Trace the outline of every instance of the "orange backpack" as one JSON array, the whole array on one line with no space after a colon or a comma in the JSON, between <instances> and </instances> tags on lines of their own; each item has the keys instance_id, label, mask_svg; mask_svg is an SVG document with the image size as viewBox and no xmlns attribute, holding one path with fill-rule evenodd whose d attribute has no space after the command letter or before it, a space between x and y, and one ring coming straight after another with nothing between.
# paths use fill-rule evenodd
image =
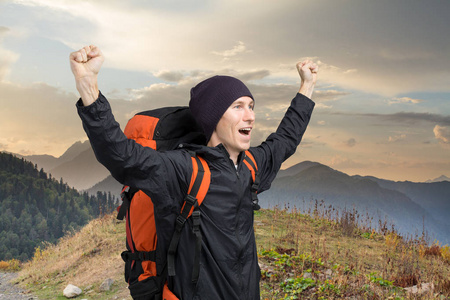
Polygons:
<instances>
[{"instance_id":1,"label":"orange backpack","mask_svg":"<svg viewBox=\"0 0 450 300\"><path fill-rule=\"evenodd\" d=\"M182 228L189 217L193 217L193 231L196 236L196 248L194 260L194 268L191 281L195 282L198 278L200 256L201 252L200 213L198 209L206 195L209 188L211 175L208 165L205 160L191 152L193 171L188 191L179 215L164 216L163 220L156 215L151 198L141 191L132 187L124 186L121 194L122 204L118 209L118 219L122 220L126 216L126 241L127 251L122 252L121 256L125 263L125 279L129 286L131 296L135 299L173 300L178 299L167 287L167 277L175 275L174 261ZM201 130L193 118L188 107L165 107L136 114L126 125L124 132L127 137L144 146L163 151L176 149L182 143L205 144L206 140ZM255 161L248 150L244 162L251 171L253 180L252 193L254 208L259 209L256 193L259 182L259 178ZM165 234L158 237L158 222L164 223ZM167 233L167 228L171 225L171 237Z\"/></svg>"}]
</instances>

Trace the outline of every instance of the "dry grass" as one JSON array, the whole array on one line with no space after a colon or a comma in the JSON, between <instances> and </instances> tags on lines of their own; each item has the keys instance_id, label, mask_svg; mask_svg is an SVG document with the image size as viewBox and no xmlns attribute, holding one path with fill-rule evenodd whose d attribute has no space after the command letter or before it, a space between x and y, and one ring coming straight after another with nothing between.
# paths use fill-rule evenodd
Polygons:
<instances>
[{"instance_id":1,"label":"dry grass","mask_svg":"<svg viewBox=\"0 0 450 300\"><path fill-rule=\"evenodd\" d=\"M95 299L108 299L110 294L97 294L97 289L106 278L114 278L113 293L125 299L129 294L128 290L123 278L123 262L119 255L125 246L125 236L124 223L118 223L112 214L92 221L79 232L67 235L59 241L57 245L48 245L43 249L37 248L33 259L24 265L18 279L22 285L38 295L45 298L57 295L62 295L62 291L69 283L77 286L91 295L95 295Z\"/></svg>"}]
</instances>

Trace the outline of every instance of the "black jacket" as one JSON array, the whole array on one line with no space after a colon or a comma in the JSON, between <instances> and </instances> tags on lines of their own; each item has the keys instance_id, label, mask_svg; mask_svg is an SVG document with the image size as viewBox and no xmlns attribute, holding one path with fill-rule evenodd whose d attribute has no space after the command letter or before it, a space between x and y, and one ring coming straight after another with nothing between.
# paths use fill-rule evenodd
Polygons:
<instances>
[{"instance_id":1,"label":"black jacket","mask_svg":"<svg viewBox=\"0 0 450 300\"><path fill-rule=\"evenodd\" d=\"M240 155L237 171L224 146L213 147L186 145L180 149L164 152L158 152L127 139L114 119L108 102L102 94L91 106L83 107L81 101L77 103L78 111L97 158L120 183L141 189L153 199L156 214L162 216L170 214L177 215L180 211L181 204L187 192L192 171L190 155L186 149L193 150L207 161L211 171L211 182L209 190L200 208L201 216L202 250L199 279L197 285L191 284L191 277L195 247L195 237L191 232L189 219L183 230L178 248L176 263L176 275L173 281L173 292L181 299L240 299L244 300L260 298L259 287L260 274L253 225L253 213L251 197L251 173L242 161L244 153ZM258 193L268 189L284 161L294 153L307 127L314 105L312 101L301 94L297 94L275 133L271 134L260 146L250 148L260 172L261 182ZM160 229L173 228L173 224L159 224Z\"/></svg>"}]
</instances>

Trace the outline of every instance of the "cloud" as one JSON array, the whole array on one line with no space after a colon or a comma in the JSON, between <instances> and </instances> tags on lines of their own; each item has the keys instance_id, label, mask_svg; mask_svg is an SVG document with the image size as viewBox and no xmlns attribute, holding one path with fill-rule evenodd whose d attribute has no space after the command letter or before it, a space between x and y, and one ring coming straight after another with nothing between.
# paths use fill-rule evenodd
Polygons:
<instances>
[{"instance_id":1,"label":"cloud","mask_svg":"<svg viewBox=\"0 0 450 300\"><path fill-rule=\"evenodd\" d=\"M319 102L335 101L341 97L345 96L350 94L350 93L345 91L331 90L315 90L313 94L314 101Z\"/></svg>"},{"instance_id":2,"label":"cloud","mask_svg":"<svg viewBox=\"0 0 450 300\"><path fill-rule=\"evenodd\" d=\"M42 83L29 86L21 86L4 82L0 82L0 103L2 103L2 109L0 109L0 144L8 147L8 151L16 153L52 154L56 156L61 155L74 141L84 139L85 135L83 131L75 109L75 103L78 98L74 95L65 93L58 89Z\"/></svg>"},{"instance_id":3,"label":"cloud","mask_svg":"<svg viewBox=\"0 0 450 300\"><path fill-rule=\"evenodd\" d=\"M446 144L450 144L450 128L442 126L436 125L433 130L435 137L441 143Z\"/></svg>"},{"instance_id":4,"label":"cloud","mask_svg":"<svg viewBox=\"0 0 450 300\"><path fill-rule=\"evenodd\" d=\"M389 135L388 141L391 142L396 142L406 139L406 134L400 134L402 135L390 136Z\"/></svg>"},{"instance_id":5,"label":"cloud","mask_svg":"<svg viewBox=\"0 0 450 300\"><path fill-rule=\"evenodd\" d=\"M9 28L4 26L0 26L0 38L4 35L10 31L10 30Z\"/></svg>"},{"instance_id":6,"label":"cloud","mask_svg":"<svg viewBox=\"0 0 450 300\"><path fill-rule=\"evenodd\" d=\"M358 162L340 155L334 155L336 156L332 157L330 161L328 162L331 167L339 169L348 169L346 168L355 169L362 169L367 167L369 165L362 163Z\"/></svg>"},{"instance_id":7,"label":"cloud","mask_svg":"<svg viewBox=\"0 0 450 300\"><path fill-rule=\"evenodd\" d=\"M384 115L378 115L380 118L391 121L405 123L413 124L419 121L438 123L444 124L446 125L450 125L450 116L446 116L437 114L427 113L402 112Z\"/></svg>"},{"instance_id":8,"label":"cloud","mask_svg":"<svg viewBox=\"0 0 450 300\"><path fill-rule=\"evenodd\" d=\"M181 81L184 77L184 76L181 72L175 71L160 71L156 73L153 75L164 80L172 82L177 82Z\"/></svg>"},{"instance_id":9,"label":"cloud","mask_svg":"<svg viewBox=\"0 0 450 300\"><path fill-rule=\"evenodd\" d=\"M270 75L270 71L268 70L258 70L256 71L252 71L244 73L238 77L243 81L259 80L269 76Z\"/></svg>"},{"instance_id":10,"label":"cloud","mask_svg":"<svg viewBox=\"0 0 450 300\"><path fill-rule=\"evenodd\" d=\"M402 112L391 114L357 113L336 112L331 114L337 115L352 116L368 117L375 118L379 119L383 121L387 121L397 123L404 123L413 125L419 122L439 123L447 126L448 124L450 127L450 116L440 115L441 114L426 113Z\"/></svg>"},{"instance_id":11,"label":"cloud","mask_svg":"<svg viewBox=\"0 0 450 300\"><path fill-rule=\"evenodd\" d=\"M211 53L222 57L225 60L231 59L230 58L238 55L239 54L253 52L247 49L244 43L245 42L239 41L237 45L235 45L232 49L221 51L212 51Z\"/></svg>"},{"instance_id":12,"label":"cloud","mask_svg":"<svg viewBox=\"0 0 450 300\"><path fill-rule=\"evenodd\" d=\"M20 56L16 53L12 51L6 49L2 46L4 37L6 37L11 32L9 28L2 26L0 26L0 81L4 80L6 77L10 72L11 65L15 62L16 62L19 57Z\"/></svg>"},{"instance_id":13,"label":"cloud","mask_svg":"<svg viewBox=\"0 0 450 300\"><path fill-rule=\"evenodd\" d=\"M316 103L315 108L316 109L330 109L334 107L331 105L327 105L323 103Z\"/></svg>"},{"instance_id":14,"label":"cloud","mask_svg":"<svg viewBox=\"0 0 450 300\"><path fill-rule=\"evenodd\" d=\"M401 49L399 49L394 47L392 48L382 48L379 53L379 56L384 59L392 61L401 61L422 60L432 58L432 52L426 51L424 51L420 49L415 49L413 48L406 52Z\"/></svg>"},{"instance_id":15,"label":"cloud","mask_svg":"<svg viewBox=\"0 0 450 300\"><path fill-rule=\"evenodd\" d=\"M356 140L353 138L351 138L345 142L345 145L348 147L354 147L356 144Z\"/></svg>"},{"instance_id":16,"label":"cloud","mask_svg":"<svg viewBox=\"0 0 450 300\"><path fill-rule=\"evenodd\" d=\"M389 99L389 104L407 103L417 104L423 102L424 100L419 99L415 99L408 97L403 97L399 98L394 98L390 100Z\"/></svg>"}]
</instances>

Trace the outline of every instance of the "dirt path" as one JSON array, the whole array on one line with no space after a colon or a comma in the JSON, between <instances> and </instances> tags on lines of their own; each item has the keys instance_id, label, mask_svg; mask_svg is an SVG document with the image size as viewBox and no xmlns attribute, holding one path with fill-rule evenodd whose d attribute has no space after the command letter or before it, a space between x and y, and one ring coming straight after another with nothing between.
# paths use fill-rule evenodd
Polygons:
<instances>
[{"instance_id":1,"label":"dirt path","mask_svg":"<svg viewBox=\"0 0 450 300\"><path fill-rule=\"evenodd\" d=\"M0 272L0 300L29 300L33 299L34 300L38 299L37 297L29 294L27 294L16 285L12 284L10 281L17 277L17 273L6 273Z\"/></svg>"}]
</instances>

